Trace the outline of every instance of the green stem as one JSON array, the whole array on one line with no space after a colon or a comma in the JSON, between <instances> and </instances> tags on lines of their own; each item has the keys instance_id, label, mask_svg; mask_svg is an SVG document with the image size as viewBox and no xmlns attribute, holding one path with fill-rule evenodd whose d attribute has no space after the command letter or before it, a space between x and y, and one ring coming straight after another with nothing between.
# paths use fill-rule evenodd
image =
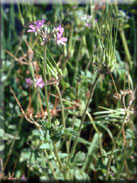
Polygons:
<instances>
[{"instance_id":1,"label":"green stem","mask_svg":"<svg viewBox=\"0 0 137 183\"><path fill-rule=\"evenodd\" d=\"M75 64L76 62L74 72L74 79L73 77L74 84L76 82L77 78L77 76L79 68L79 59L81 56L81 55L82 41L81 41L78 48L76 57L75 58ZM83 37L82 36L82 38L83 38Z\"/></svg>"},{"instance_id":2,"label":"green stem","mask_svg":"<svg viewBox=\"0 0 137 183\"><path fill-rule=\"evenodd\" d=\"M125 51L126 57L130 67L132 67L132 61L129 49L127 43L125 36L124 30L122 29L118 30L120 31L120 34L123 45Z\"/></svg>"},{"instance_id":3,"label":"green stem","mask_svg":"<svg viewBox=\"0 0 137 183\"><path fill-rule=\"evenodd\" d=\"M101 135L96 125L89 112L87 110L87 114L93 126L93 127L98 135L99 146L100 148L100 152L102 152L102 148L101 139Z\"/></svg>"},{"instance_id":4,"label":"green stem","mask_svg":"<svg viewBox=\"0 0 137 183\"><path fill-rule=\"evenodd\" d=\"M57 179L57 178L53 167L51 163L52 162L49 162L48 158L48 154L45 148L44 152L48 162L50 168L52 172L55 179L56 181Z\"/></svg>"},{"instance_id":5,"label":"green stem","mask_svg":"<svg viewBox=\"0 0 137 183\"><path fill-rule=\"evenodd\" d=\"M91 143L90 147L89 147L87 155L85 161L83 165L82 170L83 172L87 171L85 172L89 171L86 169L90 166L89 165L91 162L93 158L93 154L95 154L97 150L99 143L98 145L99 134L95 133L95 134Z\"/></svg>"},{"instance_id":6,"label":"green stem","mask_svg":"<svg viewBox=\"0 0 137 183\"><path fill-rule=\"evenodd\" d=\"M59 165L59 168L63 175L64 179L65 180L66 180L66 176L65 173L64 168L58 154L58 151L55 143L53 142L54 153L57 161Z\"/></svg>"},{"instance_id":7,"label":"green stem","mask_svg":"<svg viewBox=\"0 0 137 183\"><path fill-rule=\"evenodd\" d=\"M72 137L73 136L70 136L68 141L67 142L67 152L69 155L70 148ZM74 126L76 117L75 115L72 119L72 127L74 130Z\"/></svg>"},{"instance_id":8,"label":"green stem","mask_svg":"<svg viewBox=\"0 0 137 183\"><path fill-rule=\"evenodd\" d=\"M113 77L111 71L110 74L114 87L117 94L118 94L118 91Z\"/></svg>"},{"instance_id":9,"label":"green stem","mask_svg":"<svg viewBox=\"0 0 137 183\"><path fill-rule=\"evenodd\" d=\"M33 79L35 78L35 74L34 69L32 62L33 61L29 61L29 70L31 74Z\"/></svg>"},{"instance_id":10,"label":"green stem","mask_svg":"<svg viewBox=\"0 0 137 183\"><path fill-rule=\"evenodd\" d=\"M17 5L18 6L19 16L20 19L23 26L25 24L23 16L21 10L19 2Z\"/></svg>"},{"instance_id":11,"label":"green stem","mask_svg":"<svg viewBox=\"0 0 137 183\"><path fill-rule=\"evenodd\" d=\"M108 165L106 177L106 181L108 181L110 168L111 166L111 164L113 153L115 149L117 143L122 132L122 130L124 127L125 120L127 116L127 113L126 113L123 120L122 125L118 133L114 143L112 149L108 162Z\"/></svg>"},{"instance_id":12,"label":"green stem","mask_svg":"<svg viewBox=\"0 0 137 183\"><path fill-rule=\"evenodd\" d=\"M65 120L64 109L64 105L63 105L61 93L59 88L57 84L56 87L56 88L58 92L59 96L59 98L61 106L62 120L62 124L65 129L66 127Z\"/></svg>"},{"instance_id":13,"label":"green stem","mask_svg":"<svg viewBox=\"0 0 137 183\"><path fill-rule=\"evenodd\" d=\"M46 58L46 51L47 47L45 46L44 52L44 56L43 67L44 78L45 84L45 88L44 86L45 90L45 94L46 106L48 114L48 118L49 126L51 126L51 121L49 108L48 101L48 96L47 87L47 83L46 70L46 63L47 65Z\"/></svg>"},{"instance_id":14,"label":"green stem","mask_svg":"<svg viewBox=\"0 0 137 183\"><path fill-rule=\"evenodd\" d=\"M125 52L129 65L132 67L132 63L133 65L131 55L129 50L125 36L125 34L123 28L120 28L119 30L122 42ZM117 3L117 0L115 0L115 4L116 16L118 16L118 11L119 11Z\"/></svg>"},{"instance_id":15,"label":"green stem","mask_svg":"<svg viewBox=\"0 0 137 183\"><path fill-rule=\"evenodd\" d=\"M56 88L58 92L59 96L59 98L61 106L62 120L62 124L65 129L66 127L65 120L64 107L62 100L62 98L60 90L57 84L56 87ZM68 153L69 146L68 145L68 141L66 141L66 147Z\"/></svg>"},{"instance_id":16,"label":"green stem","mask_svg":"<svg viewBox=\"0 0 137 183\"><path fill-rule=\"evenodd\" d=\"M66 127L65 120L64 107L62 100L62 98L60 90L57 84L56 87L56 88L58 92L61 106L62 120L62 124L65 129ZM66 142L66 147L68 153L69 151L69 145L67 140Z\"/></svg>"},{"instance_id":17,"label":"green stem","mask_svg":"<svg viewBox=\"0 0 137 183\"><path fill-rule=\"evenodd\" d=\"M17 127L18 131L16 133L11 145L8 153L7 158L4 165L3 171L3 173L5 169L10 158L13 148L15 144L16 138L18 137L21 126L23 119L22 117L19 122L19 126Z\"/></svg>"},{"instance_id":18,"label":"green stem","mask_svg":"<svg viewBox=\"0 0 137 183\"><path fill-rule=\"evenodd\" d=\"M46 157L50 168L52 172L55 179L56 181L57 179L57 178L53 167L51 162L49 162L47 150L45 149L44 148L44 153ZM41 136L40 128L39 130L38 128L39 134Z\"/></svg>"},{"instance_id":19,"label":"green stem","mask_svg":"<svg viewBox=\"0 0 137 183\"><path fill-rule=\"evenodd\" d=\"M63 74L61 70L60 70L55 60L54 59L54 58L50 52L48 48L47 47L47 51L52 60L55 65L56 68L58 72L62 77Z\"/></svg>"},{"instance_id":20,"label":"green stem","mask_svg":"<svg viewBox=\"0 0 137 183\"><path fill-rule=\"evenodd\" d=\"M99 77L100 75L100 71L98 71L98 73L94 82L92 89L90 93L90 95L87 102L85 109L83 113L80 125L78 130L78 134L79 134L76 138L73 144L71 152L68 158L68 159L67 166L72 156L75 152L78 141L78 138L80 134L82 126L84 122L86 115L87 110L90 103L92 97L94 93L95 88Z\"/></svg>"}]
</instances>

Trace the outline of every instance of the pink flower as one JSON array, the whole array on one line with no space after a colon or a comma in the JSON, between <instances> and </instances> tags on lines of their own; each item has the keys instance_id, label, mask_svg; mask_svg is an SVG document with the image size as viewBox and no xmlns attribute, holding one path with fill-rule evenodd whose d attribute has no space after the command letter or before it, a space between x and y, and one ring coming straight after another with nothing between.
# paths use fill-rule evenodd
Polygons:
<instances>
[{"instance_id":1,"label":"pink flower","mask_svg":"<svg viewBox=\"0 0 137 183\"><path fill-rule=\"evenodd\" d=\"M67 38L65 37L57 37L57 45L60 45L61 44L65 46L66 44Z\"/></svg>"},{"instance_id":2,"label":"pink flower","mask_svg":"<svg viewBox=\"0 0 137 183\"><path fill-rule=\"evenodd\" d=\"M61 25L60 25L56 28L55 28L57 35L56 34L57 38L57 45L60 45L61 44L65 46L66 44L67 38L66 37L62 37L64 30L63 26L62 28Z\"/></svg>"},{"instance_id":3,"label":"pink flower","mask_svg":"<svg viewBox=\"0 0 137 183\"><path fill-rule=\"evenodd\" d=\"M87 23L86 22L86 27L91 27L91 24Z\"/></svg>"},{"instance_id":4,"label":"pink flower","mask_svg":"<svg viewBox=\"0 0 137 183\"><path fill-rule=\"evenodd\" d=\"M40 78L37 78L36 82L36 86L42 88L46 85L45 84L42 78L43 77L38 77Z\"/></svg>"},{"instance_id":5,"label":"pink flower","mask_svg":"<svg viewBox=\"0 0 137 183\"><path fill-rule=\"evenodd\" d=\"M40 28L45 22L45 20L38 20L34 22L33 23L33 24L29 25L29 29L30 28L27 32L36 32L39 28L40 30ZM33 25L34 23L36 25Z\"/></svg>"},{"instance_id":6,"label":"pink flower","mask_svg":"<svg viewBox=\"0 0 137 183\"><path fill-rule=\"evenodd\" d=\"M62 28L60 24L55 30L56 30L58 38L59 36L60 38L63 34L64 30L63 26Z\"/></svg>"},{"instance_id":7,"label":"pink flower","mask_svg":"<svg viewBox=\"0 0 137 183\"><path fill-rule=\"evenodd\" d=\"M25 87L27 88L31 86L32 84L32 79L30 78L26 78L25 81L26 82Z\"/></svg>"},{"instance_id":8,"label":"pink flower","mask_svg":"<svg viewBox=\"0 0 137 183\"><path fill-rule=\"evenodd\" d=\"M21 181L27 181L27 179L24 174L23 176L22 174Z\"/></svg>"}]
</instances>

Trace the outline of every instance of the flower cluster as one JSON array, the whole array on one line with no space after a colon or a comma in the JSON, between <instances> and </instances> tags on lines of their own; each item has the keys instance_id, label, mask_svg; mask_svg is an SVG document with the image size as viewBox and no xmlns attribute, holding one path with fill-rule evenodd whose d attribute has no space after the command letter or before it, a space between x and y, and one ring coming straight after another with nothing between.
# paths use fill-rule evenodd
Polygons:
<instances>
[{"instance_id":1,"label":"flower cluster","mask_svg":"<svg viewBox=\"0 0 137 183\"><path fill-rule=\"evenodd\" d=\"M64 30L65 29L60 26L62 25L59 25L56 29L55 27L57 41L57 45L63 44L61 45L66 45L67 38L66 37L62 37Z\"/></svg>"},{"instance_id":2,"label":"flower cluster","mask_svg":"<svg viewBox=\"0 0 137 183\"><path fill-rule=\"evenodd\" d=\"M53 30L48 29L48 28L45 24L44 26L45 20L37 20L37 21L30 25L29 26L30 29L26 32L33 32L38 33L41 37L43 42L41 43L44 44L44 42L49 41L47 40L52 40L58 45L64 45L65 47L67 40L67 38L65 37L63 37L64 29L60 24L57 28L56 26Z\"/></svg>"},{"instance_id":3,"label":"flower cluster","mask_svg":"<svg viewBox=\"0 0 137 183\"><path fill-rule=\"evenodd\" d=\"M42 77L39 77L35 79L35 87L43 88L45 85L44 81L43 81ZM30 78L26 78L25 81L25 87L27 88L32 86L33 82L34 81Z\"/></svg>"},{"instance_id":4,"label":"flower cluster","mask_svg":"<svg viewBox=\"0 0 137 183\"><path fill-rule=\"evenodd\" d=\"M45 20L38 20L36 21L32 24L31 25L29 25L29 28L30 28L27 32L37 32L42 27L42 25L44 25L45 22ZM33 25L33 24L35 24Z\"/></svg>"}]
</instances>

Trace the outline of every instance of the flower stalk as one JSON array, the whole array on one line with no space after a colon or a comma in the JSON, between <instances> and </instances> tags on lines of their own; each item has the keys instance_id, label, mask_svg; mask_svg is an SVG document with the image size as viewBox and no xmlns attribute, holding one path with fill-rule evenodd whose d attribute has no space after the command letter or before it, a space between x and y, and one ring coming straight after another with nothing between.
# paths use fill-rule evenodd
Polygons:
<instances>
[{"instance_id":1,"label":"flower stalk","mask_svg":"<svg viewBox=\"0 0 137 183\"><path fill-rule=\"evenodd\" d=\"M96 85L99 78L100 74L101 71L99 71L95 79L93 86L91 90L90 95L87 102L85 109L83 113L80 125L78 130L78 134L79 134L76 138L73 144L71 152L68 158L68 159L67 166L71 158L74 154L76 150L77 142L78 144L78 139L80 135L81 129L85 119L87 110L89 106L91 100L93 96Z\"/></svg>"},{"instance_id":2,"label":"flower stalk","mask_svg":"<svg viewBox=\"0 0 137 183\"><path fill-rule=\"evenodd\" d=\"M48 114L48 116L49 128L51 125L51 120L49 107L48 96L47 86L46 82L47 84L46 70L46 63L47 65L46 60L46 47L47 49L46 45L44 51L44 56L43 67L43 71L45 84L44 89L45 87L45 96L46 106Z\"/></svg>"}]
</instances>

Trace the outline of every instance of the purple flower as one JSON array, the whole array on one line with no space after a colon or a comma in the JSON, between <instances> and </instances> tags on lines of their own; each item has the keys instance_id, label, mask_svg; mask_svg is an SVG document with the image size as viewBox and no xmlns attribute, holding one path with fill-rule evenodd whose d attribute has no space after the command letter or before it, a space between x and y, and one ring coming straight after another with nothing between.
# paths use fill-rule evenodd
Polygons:
<instances>
[{"instance_id":1,"label":"purple flower","mask_svg":"<svg viewBox=\"0 0 137 183\"><path fill-rule=\"evenodd\" d=\"M31 86L32 84L32 79L30 78L26 78L25 81L26 82L25 87L27 88Z\"/></svg>"},{"instance_id":2,"label":"purple flower","mask_svg":"<svg viewBox=\"0 0 137 183\"><path fill-rule=\"evenodd\" d=\"M57 33L57 37L61 37L63 34L64 30L63 26L62 28L60 24L56 29L55 27L55 29Z\"/></svg>"},{"instance_id":3,"label":"purple flower","mask_svg":"<svg viewBox=\"0 0 137 183\"><path fill-rule=\"evenodd\" d=\"M43 77L40 77L36 79L36 86L42 88L45 86L44 82L42 78Z\"/></svg>"},{"instance_id":4,"label":"purple flower","mask_svg":"<svg viewBox=\"0 0 137 183\"><path fill-rule=\"evenodd\" d=\"M63 26L62 28L61 25L60 25L56 28L55 28L57 35L57 45L60 45L61 44L65 46L66 44L67 38L66 37L62 37L64 30Z\"/></svg>"},{"instance_id":5,"label":"purple flower","mask_svg":"<svg viewBox=\"0 0 137 183\"><path fill-rule=\"evenodd\" d=\"M41 26L45 23L45 20L37 20L37 21L33 22L33 24L29 25L29 28L30 28L27 32L36 32L38 29L40 29ZM35 24L33 25L33 24Z\"/></svg>"},{"instance_id":6,"label":"purple flower","mask_svg":"<svg viewBox=\"0 0 137 183\"><path fill-rule=\"evenodd\" d=\"M25 175L22 175L21 180L23 181L27 181L27 177L26 179Z\"/></svg>"},{"instance_id":7,"label":"purple flower","mask_svg":"<svg viewBox=\"0 0 137 183\"><path fill-rule=\"evenodd\" d=\"M86 27L91 27L91 24L87 23L86 22Z\"/></svg>"},{"instance_id":8,"label":"purple flower","mask_svg":"<svg viewBox=\"0 0 137 183\"><path fill-rule=\"evenodd\" d=\"M61 44L65 46L66 44L67 38L65 37L57 37L57 45L60 45Z\"/></svg>"}]
</instances>

